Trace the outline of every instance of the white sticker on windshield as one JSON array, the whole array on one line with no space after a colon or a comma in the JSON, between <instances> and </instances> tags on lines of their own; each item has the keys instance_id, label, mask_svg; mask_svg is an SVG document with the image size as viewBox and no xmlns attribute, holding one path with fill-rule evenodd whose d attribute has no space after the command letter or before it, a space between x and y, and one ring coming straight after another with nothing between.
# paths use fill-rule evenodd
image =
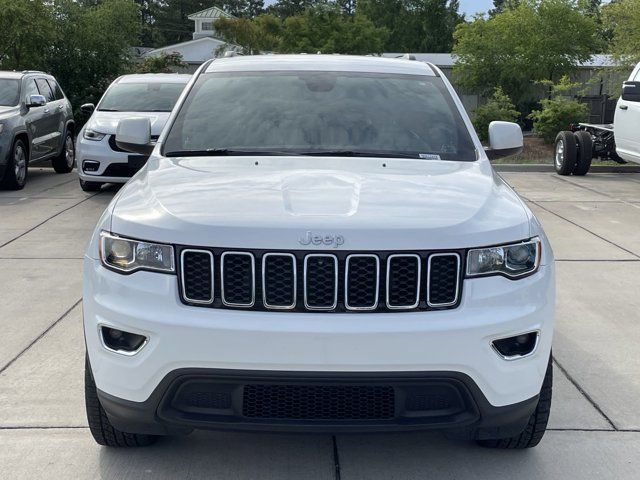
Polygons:
<instances>
[{"instance_id":1,"label":"white sticker on windshield","mask_svg":"<svg viewBox=\"0 0 640 480\"><path fill-rule=\"evenodd\" d=\"M420 155L419 153L419 157L423 159L434 160L441 160L441 159L440 155L436 154L425 154L421 153Z\"/></svg>"}]
</instances>

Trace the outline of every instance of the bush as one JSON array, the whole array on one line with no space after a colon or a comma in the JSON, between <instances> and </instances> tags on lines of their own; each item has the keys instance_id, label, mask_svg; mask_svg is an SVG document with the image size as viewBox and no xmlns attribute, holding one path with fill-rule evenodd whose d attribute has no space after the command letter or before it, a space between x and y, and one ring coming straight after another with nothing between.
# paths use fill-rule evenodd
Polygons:
<instances>
[{"instance_id":1,"label":"bush","mask_svg":"<svg viewBox=\"0 0 640 480\"><path fill-rule=\"evenodd\" d=\"M503 91L501 87L496 87L493 94L486 104L476 108L473 123L474 127L480 138L485 143L488 139L488 128L490 123L497 120L504 121L516 121L518 117L519 113L511 102L509 98Z\"/></svg>"},{"instance_id":2,"label":"bush","mask_svg":"<svg viewBox=\"0 0 640 480\"><path fill-rule=\"evenodd\" d=\"M534 133L538 135L547 143L553 143L558 132L564 130L568 129L570 124L585 121L589 112L588 106L567 95L569 91L578 85L570 83L566 75L556 84L551 86L551 98L542 100L540 110L535 110L528 116L534 121Z\"/></svg>"}]
</instances>

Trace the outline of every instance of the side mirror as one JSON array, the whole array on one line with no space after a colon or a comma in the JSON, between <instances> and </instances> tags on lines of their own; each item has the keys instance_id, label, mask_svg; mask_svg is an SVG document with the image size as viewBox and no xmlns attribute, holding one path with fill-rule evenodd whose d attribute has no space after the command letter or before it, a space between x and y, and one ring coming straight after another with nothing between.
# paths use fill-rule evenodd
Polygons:
<instances>
[{"instance_id":1,"label":"side mirror","mask_svg":"<svg viewBox=\"0 0 640 480\"><path fill-rule=\"evenodd\" d=\"M45 106L46 104L46 98L42 95L30 95L27 97L26 106L28 108Z\"/></svg>"},{"instance_id":2,"label":"side mirror","mask_svg":"<svg viewBox=\"0 0 640 480\"><path fill-rule=\"evenodd\" d=\"M626 101L636 102L640 102L640 82L636 81L627 81L623 83L622 90L621 98Z\"/></svg>"},{"instance_id":3,"label":"side mirror","mask_svg":"<svg viewBox=\"0 0 640 480\"><path fill-rule=\"evenodd\" d=\"M490 123L488 130L489 140L489 147L485 150L487 155L490 160L494 159L507 157L521 153L523 149L523 136L522 131L519 125L512 122L498 121L494 121Z\"/></svg>"},{"instance_id":4,"label":"side mirror","mask_svg":"<svg viewBox=\"0 0 640 480\"><path fill-rule=\"evenodd\" d=\"M89 115L90 115L94 112L95 108L95 105L92 103L88 103L81 105L80 109L82 113Z\"/></svg>"},{"instance_id":5,"label":"side mirror","mask_svg":"<svg viewBox=\"0 0 640 480\"><path fill-rule=\"evenodd\" d=\"M151 124L149 118L135 117L120 120L116 130L116 135L115 140L118 147L126 151L148 155L153 151L154 147L151 143Z\"/></svg>"}]
</instances>

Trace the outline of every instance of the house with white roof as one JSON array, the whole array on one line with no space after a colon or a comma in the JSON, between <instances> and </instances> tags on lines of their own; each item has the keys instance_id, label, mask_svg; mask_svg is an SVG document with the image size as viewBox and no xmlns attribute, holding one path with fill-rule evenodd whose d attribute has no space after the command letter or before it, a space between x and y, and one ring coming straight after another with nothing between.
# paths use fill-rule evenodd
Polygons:
<instances>
[{"instance_id":1,"label":"house with white roof","mask_svg":"<svg viewBox=\"0 0 640 480\"><path fill-rule=\"evenodd\" d=\"M193 72L203 63L207 60L214 57L223 48L229 48L229 45L224 41L217 38L214 25L215 21L221 18L236 18L217 7L211 7L192 14L188 16L188 19L194 22L193 39L188 41L159 48L146 52L142 55L143 57L177 53L181 55L183 61L188 65L187 72ZM232 50L237 47L231 46Z\"/></svg>"}]
</instances>

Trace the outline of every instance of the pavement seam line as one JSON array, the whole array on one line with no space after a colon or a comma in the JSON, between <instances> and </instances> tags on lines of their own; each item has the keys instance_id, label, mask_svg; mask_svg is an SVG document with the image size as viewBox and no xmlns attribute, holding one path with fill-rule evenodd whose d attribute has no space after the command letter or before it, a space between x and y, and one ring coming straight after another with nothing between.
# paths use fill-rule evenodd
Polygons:
<instances>
[{"instance_id":1,"label":"pavement seam line","mask_svg":"<svg viewBox=\"0 0 640 480\"><path fill-rule=\"evenodd\" d=\"M341 469L338 450L337 439L335 435L332 435L333 454L334 470L334 476L335 480L341 480Z\"/></svg>"},{"instance_id":2,"label":"pavement seam line","mask_svg":"<svg viewBox=\"0 0 640 480\"><path fill-rule=\"evenodd\" d=\"M627 201L614 196L605 192L602 192L594 188L586 186L580 184L558 175L551 175L555 180L565 182L577 187L584 189L593 193L599 194L614 200L631 206L635 208L640 208L639 206Z\"/></svg>"},{"instance_id":3,"label":"pavement seam line","mask_svg":"<svg viewBox=\"0 0 640 480\"><path fill-rule=\"evenodd\" d=\"M29 229L17 236L0 245L0 249L1 249L17 240L30 233L54 218L68 211L86 201L100 194L100 192L98 192L58 212L51 216Z\"/></svg>"},{"instance_id":4,"label":"pavement seam line","mask_svg":"<svg viewBox=\"0 0 640 480\"><path fill-rule=\"evenodd\" d=\"M632 251L627 249L604 237L592 231L587 228L582 226L577 223L572 221L553 211L548 209L541 205L537 202L520 195L523 199L535 205L545 211L587 232L608 243L626 252L639 259L640 259L640 255L637 254Z\"/></svg>"},{"instance_id":5,"label":"pavement seam line","mask_svg":"<svg viewBox=\"0 0 640 480\"><path fill-rule=\"evenodd\" d=\"M594 400L577 382L569 373L559 362L555 355L552 360L559 369L574 386L595 409L607 422L611 426L614 431L619 431L619 430L612 420L605 413L602 409Z\"/></svg>"},{"instance_id":6,"label":"pavement seam line","mask_svg":"<svg viewBox=\"0 0 640 480\"><path fill-rule=\"evenodd\" d=\"M3 373L25 353L40 340L59 323L77 306L82 302L82 298L80 298L57 319L51 324L15 356L6 364L0 369L0 375Z\"/></svg>"}]
</instances>

